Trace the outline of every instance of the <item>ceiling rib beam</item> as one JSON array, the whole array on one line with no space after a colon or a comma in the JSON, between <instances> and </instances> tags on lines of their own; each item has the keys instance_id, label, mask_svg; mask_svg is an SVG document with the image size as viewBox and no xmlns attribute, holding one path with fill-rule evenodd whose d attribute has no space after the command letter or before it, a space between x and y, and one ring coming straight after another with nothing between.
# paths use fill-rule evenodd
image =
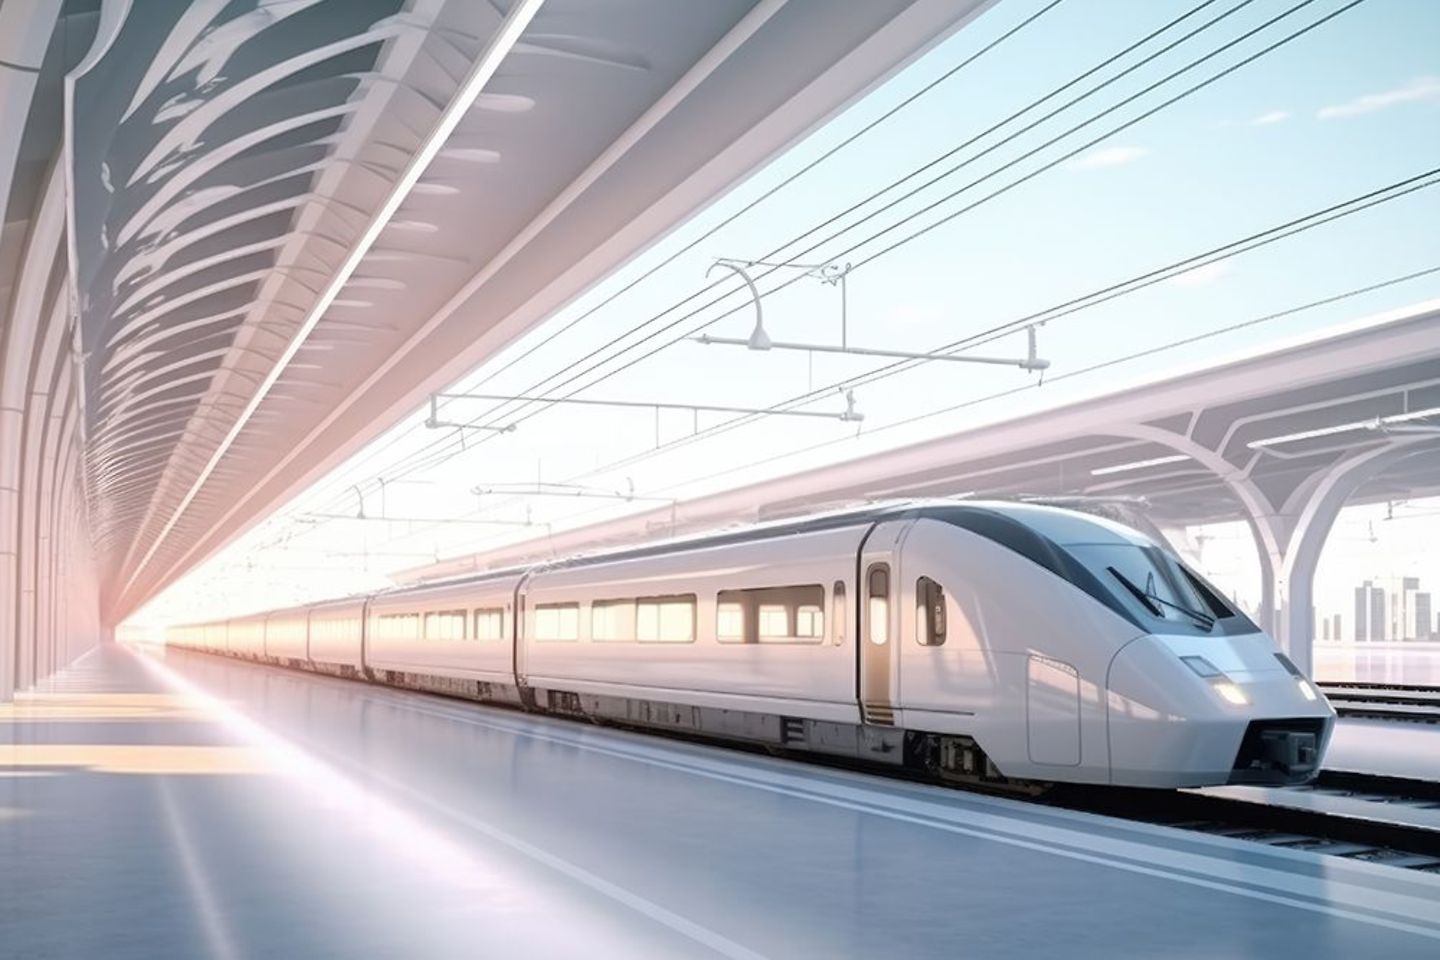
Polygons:
<instances>
[{"instance_id":1,"label":"ceiling rib beam","mask_svg":"<svg viewBox=\"0 0 1440 960\"><path fill-rule=\"evenodd\" d=\"M413 188L500 66L545 0L520 0L506 16L435 125L413 157L375 215L283 351L264 378L242 412L137 563L122 565L129 570L121 595L127 595L163 543L240 434L270 390L363 260Z\"/></svg>"}]
</instances>

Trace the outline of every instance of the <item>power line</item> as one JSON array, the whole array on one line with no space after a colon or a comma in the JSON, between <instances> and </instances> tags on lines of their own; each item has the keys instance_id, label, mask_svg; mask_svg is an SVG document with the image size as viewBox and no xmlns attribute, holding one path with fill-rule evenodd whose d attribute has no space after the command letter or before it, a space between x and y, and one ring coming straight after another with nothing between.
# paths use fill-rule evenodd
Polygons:
<instances>
[{"instance_id":1,"label":"power line","mask_svg":"<svg viewBox=\"0 0 1440 960\"><path fill-rule=\"evenodd\" d=\"M1052 98L1058 93L1065 90L1129 53L1211 4L1214 0L1207 0L1205 2L1169 22L1118 53L1110 57L1053 91L1038 99L972 138L960 147L946 153L906 175L898 181L883 188L820 225L809 230L777 248L770 254L764 256L769 257L783 250L826 225L833 223L847 214L889 191L894 186L905 182L949 156L953 156L960 149L979 140L989 133L1002 127ZM1070 107L1101 89L1117 81L1138 67L1153 60L1155 56L1171 49L1176 45L1206 29L1248 4L1250 0L1243 1L1192 31L1155 54L1153 54L1119 74L1100 84L1049 114L1019 131L1013 133L998 144L994 145L975 157L971 157L953 166L943 174L866 216L856 223L831 234L801 253L795 254L788 259L792 260L804 255L855 227L894 207L898 203L912 196L941 179L976 161L997 147L1009 142L1055 114ZM647 335L643 338L611 356L602 359L577 373L573 373L559 384L548 388L552 390L563 388L580 377L595 370L614 359L626 350L633 349L674 327L688 319L721 302L735 291L732 290L708 302ZM418 454L421 458L410 469L422 469L447 459L459 452L445 449L451 441L440 441L430 446L429 451L421 450ZM580 389L587 389L631 367L673 344L677 340L673 340L603 375ZM631 334L675 309L674 305L665 311L611 340L592 351L590 358L608 349ZM1314 1L1315 0L1303 0L1305 1L1265 23L1239 38L1220 48L1221 51L1240 41ZM1147 92L1156 85L1152 86L1120 103L1061 135L1065 136L1077 129L1093 122ZM719 284L711 284L681 301L676 306L688 303ZM475 418L473 422L477 422L488 417L494 422L494 415L505 406L501 404L486 414ZM1008 168L1036 152L1032 150L1029 155L1023 156L993 172L990 177ZM704 326L698 327L691 331L691 334L729 315L729 311L707 322ZM1177 72L1192 68L1197 64L1214 55L1217 51L1210 53ZM557 373L541 381L539 385L531 388L531 392L560 375ZM776 292L790 284L783 283L769 292ZM887 229L891 229L907 221L903 220ZM581 390L575 390L566 396L573 396ZM972 183L961 189L968 189L976 184ZM778 268L774 268L761 276L764 276Z\"/></svg>"},{"instance_id":2,"label":"power line","mask_svg":"<svg viewBox=\"0 0 1440 960\"><path fill-rule=\"evenodd\" d=\"M1202 89L1365 1L1351 0L1348 4L1253 54L1130 120L1094 138L936 222L898 240L854 265L852 271L877 259L1029 181L1113 135L1126 129ZM1140 97L1317 0L1302 0L1298 4L1244 34L1097 114L1011 161L839 252L832 259L843 258L977 185L1015 166L1071 134L1120 109ZM737 311L738 306L611 370L570 394L587 389L636 365ZM601 365L602 361L566 378L559 386L564 387ZM670 329L694 314L693 312L654 332L651 336ZM777 292L798 281L798 277L783 282L768 292ZM799 255L808 254L821 244L816 244ZM873 218L874 212L860 222Z\"/></svg>"},{"instance_id":3,"label":"power line","mask_svg":"<svg viewBox=\"0 0 1440 960\"><path fill-rule=\"evenodd\" d=\"M1196 343L1212 338L1288 317L1310 310L1340 302L1427 276L1440 274L1440 265L1435 265L1282 310L1100 362L1049 378L1051 384ZM1018 386L919 414L870 430L867 435L872 435L990 401L1000 399L1038 388L1040 384L1026 383ZM848 436L821 442L802 449L749 464L746 468L761 465L801 453L807 453L840 442L848 442ZM734 471L725 471L712 476L721 476Z\"/></svg>"},{"instance_id":4,"label":"power line","mask_svg":"<svg viewBox=\"0 0 1440 960\"><path fill-rule=\"evenodd\" d=\"M929 232L941 223L948 222L1052 168L1105 139L1149 117L1281 47L1365 1L1351 0L1345 5L1287 35L1150 109L963 208L867 257L862 263L868 263ZM981 177L841 251L834 257L843 257L979 184L1015 166L1075 132L1120 109L1164 84L1317 1L1302 0L1295 5L1155 82ZM743 308L743 303L630 360L565 395L572 396L617 375ZM724 299L728 293L652 332L632 347L658 336ZM561 389L614 358L606 358L572 374L553 389ZM432 458L418 462L412 469L423 469L448 459L451 454L442 454L439 460ZM841 230L794 256L803 256L846 231ZM773 294L803 278L795 277L781 283L768 292ZM862 218L863 222L892 207L893 203ZM972 158L956 165L942 177L971 163ZM523 422L543 411L536 411L515 421Z\"/></svg>"},{"instance_id":5,"label":"power line","mask_svg":"<svg viewBox=\"0 0 1440 960\"><path fill-rule=\"evenodd\" d=\"M1440 166L1419 174L1208 250L1162 266L1039 311L994 326L970 337L939 348L936 352L987 342L1023 326L1059 319L1148 288L1196 268L1229 259L1440 183ZM570 479L576 480L616 470L754 422L763 414L750 414L736 417L670 443L610 463ZM903 361L889 364L851 378L847 378L771 406L766 412L776 411L831 394L836 390L864 385L908 371L926 361ZM1439 267L1395 278L1250 322L1263 322L1438 272ZM1018 393L1035 385L1028 384L995 394L994 398ZM1195 338L1202 339L1248 325L1242 324ZM807 450L838 442L848 442L848 437L823 442ZM899 424L872 429L872 435ZM1052 378L1052 382L1076 375L1072 373ZM790 451L782 456L790 456L802 451ZM1155 350L1172 349L1170 344ZM1118 362L1144 355L1139 353Z\"/></svg>"},{"instance_id":6,"label":"power line","mask_svg":"<svg viewBox=\"0 0 1440 960\"><path fill-rule=\"evenodd\" d=\"M982 344L1033 325L1052 321L1166 281L1180 275L1269 245L1329 223L1440 184L1440 166L1307 215L1293 219L1240 239L1040 311L1000 324L937 348L931 352L942 353ZM813 392L814 398L839 388L863 385L918 366L919 362L907 360L885 365L853 378L847 378Z\"/></svg>"},{"instance_id":7,"label":"power line","mask_svg":"<svg viewBox=\"0 0 1440 960\"><path fill-rule=\"evenodd\" d=\"M976 143L1049 100L1117 61L1217 1L1204 0L1200 4L1022 108L906 174L750 262L759 264L781 255L784 250L822 230ZM769 265L761 279L787 266L848 230L852 230L952 174L1004 146L1060 113L1124 77L1255 1L1241 0L1237 4L1194 30L999 141L938 176L915 188L839 231L835 232L808 248ZM653 317L636 325L592 351L592 355L615 344L677 308L725 284L722 280L707 285ZM685 319L729 297L731 290L680 319ZM631 349L672 327L673 322L624 349ZM526 392L532 392L556 377L558 373L546 378ZM1301 7L1315 0L1303 0Z\"/></svg>"},{"instance_id":8,"label":"power line","mask_svg":"<svg viewBox=\"0 0 1440 960\"><path fill-rule=\"evenodd\" d=\"M766 201L807 174L856 141L916 102L1061 4L1065 0L1051 0L1038 10L963 60L778 183L616 291L502 365L472 386L476 389L482 387L604 308ZM718 282L681 301L680 305L714 287ZM401 440L398 436L384 448L373 453L377 455ZM1197 10L1217 1L1205 0ZM645 321L640 327L652 321Z\"/></svg>"},{"instance_id":9,"label":"power line","mask_svg":"<svg viewBox=\"0 0 1440 960\"><path fill-rule=\"evenodd\" d=\"M1089 141L1086 145L1071 151L1066 155L1027 175L1023 178L1010 184L986 198L983 198L975 204L969 206L960 211L955 212L945 218L942 222L947 222L952 219L999 194L1005 192L1030 179L1047 169L1092 146L1100 140L1112 135L1120 130L1124 129L1135 124L1185 97L1190 95L1242 67L1271 52L1281 46L1312 30L1331 19L1359 4L1363 0L1354 0L1352 2L1343 6L1322 18L1307 25L1299 30L1293 32L1289 35L1236 63L1216 74L1182 92L1176 96L1149 110L1137 117L1099 137ZM931 209L934 209L938 204L971 188L977 183L994 176L998 173L1013 166L1021 160L1025 159L1042 149L1059 141L1059 140L1109 114L1129 103L1148 92L1157 88L1157 87L1192 68L1196 65L1214 57L1216 55L1224 50L1232 47L1276 22L1309 5L1314 0L1305 0L1305 2L1295 5L1288 10L1266 22L1259 27L1255 28L1238 38L1227 43L1217 50L1213 51L1198 59L1180 70L1174 72L1162 80L1150 85L1143 90L1120 102L1111 106L1097 115L1052 139L1040 147L1036 148L1017 160L1010 163L993 172L980 180L971 183L950 194L946 197L930 205L923 210L909 216L877 233L855 245L850 248L852 250L864 245L879 236L892 231L901 225L912 220L917 216ZM653 355L659 350L671 345L667 343L656 350L653 350L643 356L634 359L619 368L608 372L601 377L583 387L580 388L570 394L572 396L582 390L594 385L602 380L613 376ZM940 224L932 224L913 234L900 240L884 249L868 257L865 262L870 262L878 257L883 255L935 228ZM703 436L712 435L715 431L734 428L742 423L735 421L727 421L727 423L708 430L702 435L698 435L693 438L687 438L688 443L699 439ZM434 462L432 459L426 459L413 464L407 469L411 471L418 469L422 469ZM564 383L560 385L562 387L589 372L601 364L597 364L578 374L572 376ZM670 329L682 322L687 317L681 317L680 319L668 325L661 330L651 334L647 339L651 338L658 333L662 333L666 330ZM721 318L718 317L713 320L706 322L705 327ZM643 456L651 456L660 451L652 451ZM442 455L442 459L437 462L443 462L444 459L448 459L450 455ZM886 210L894 206L894 202L886 207ZM873 219L874 212L866 219ZM955 169L965 165L963 163L956 166ZM718 299L710 303L719 303ZM694 295L686 300L694 299ZM738 418L743 422L746 418ZM524 417L520 422L530 417ZM973 157L971 161L966 161L966 163L973 162ZM726 316L729 314L722 314L721 317ZM1110 82L1118 78L1112 78ZM693 312L688 316L694 316ZM795 401L787 401L787 403L791 403ZM853 229L853 226L846 229ZM826 222L833 222L834 218L832 220ZM535 416L533 412L530 416ZM799 253L797 256L804 255ZM837 236L840 234L836 234L832 236ZM775 289L781 289L783 286ZM881 368L882 371L887 368ZM703 329L703 327L696 329Z\"/></svg>"},{"instance_id":10,"label":"power line","mask_svg":"<svg viewBox=\"0 0 1440 960\"><path fill-rule=\"evenodd\" d=\"M1303 312L1341 302L1424 277L1440 274L1440 264L1429 267L1314 300L1278 311L1092 364L1051 378L1053 384L1198 343L1210 339L1290 317ZM1039 384L1027 383L921 413L869 430L869 436L910 425L927 419L1038 389ZM828 439L800 449L790 450L737 467L706 475L705 479L712 479L751 469L854 440L848 436ZM684 488L698 479L692 478L649 491L648 496L661 496ZM620 467L613 465L580 475L577 479ZM703 438L687 437L673 445L681 446ZM647 451L642 457L652 457L664 451Z\"/></svg>"}]
</instances>

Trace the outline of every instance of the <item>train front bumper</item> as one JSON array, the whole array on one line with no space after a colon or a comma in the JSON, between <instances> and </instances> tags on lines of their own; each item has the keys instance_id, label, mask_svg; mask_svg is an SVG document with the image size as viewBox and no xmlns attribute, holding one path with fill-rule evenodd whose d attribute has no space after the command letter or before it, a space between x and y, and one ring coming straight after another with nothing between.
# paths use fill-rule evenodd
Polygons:
<instances>
[{"instance_id":1,"label":"train front bumper","mask_svg":"<svg viewBox=\"0 0 1440 960\"><path fill-rule=\"evenodd\" d=\"M1335 716L1327 701L1305 679L1292 675L1276 656L1277 648L1265 634L1236 637L1145 636L1130 643L1115 656L1106 681L1112 784L1163 788L1237 784L1291 784L1305 782L1319 772ZM1181 659L1199 656L1219 675L1205 678Z\"/></svg>"}]
</instances>

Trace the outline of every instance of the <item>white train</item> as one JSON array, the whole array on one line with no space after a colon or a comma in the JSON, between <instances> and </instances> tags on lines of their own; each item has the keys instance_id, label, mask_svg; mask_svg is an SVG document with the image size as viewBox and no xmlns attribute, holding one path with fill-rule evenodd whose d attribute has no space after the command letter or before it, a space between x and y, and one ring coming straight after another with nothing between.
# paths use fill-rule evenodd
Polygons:
<instances>
[{"instance_id":1,"label":"white train","mask_svg":"<svg viewBox=\"0 0 1440 960\"><path fill-rule=\"evenodd\" d=\"M1169 788L1232 783L1295 783L1316 774L1336 715L1326 701L1258 627L1170 553L1128 527L1064 509L999 502L941 502L870 507L230 620L170 629L169 643L291 667L553 713L916 768L946 779L1002 785L1066 782Z\"/></svg>"}]
</instances>

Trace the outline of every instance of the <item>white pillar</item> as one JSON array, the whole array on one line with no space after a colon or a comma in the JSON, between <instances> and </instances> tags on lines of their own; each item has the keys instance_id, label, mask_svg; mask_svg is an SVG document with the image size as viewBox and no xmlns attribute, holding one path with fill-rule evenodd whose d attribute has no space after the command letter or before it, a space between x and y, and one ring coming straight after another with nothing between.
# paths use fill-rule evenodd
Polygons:
<instances>
[{"instance_id":1,"label":"white pillar","mask_svg":"<svg viewBox=\"0 0 1440 960\"><path fill-rule=\"evenodd\" d=\"M14 659L16 655L16 631L14 625L19 608L16 595L16 576L19 565L20 472L19 435L24 418L17 407L0 407L0 703L14 697Z\"/></svg>"},{"instance_id":2,"label":"white pillar","mask_svg":"<svg viewBox=\"0 0 1440 960\"><path fill-rule=\"evenodd\" d=\"M1286 512L1293 510L1294 522L1285 552L1280 593L1284 607L1277 639L1297 666L1308 675L1312 672L1314 632L1312 609L1314 605L1314 579L1323 548L1339 512L1359 488L1419 449L1437 447L1435 441L1424 438L1395 437L1386 445L1339 461L1317 479L1294 496Z\"/></svg>"}]
</instances>

